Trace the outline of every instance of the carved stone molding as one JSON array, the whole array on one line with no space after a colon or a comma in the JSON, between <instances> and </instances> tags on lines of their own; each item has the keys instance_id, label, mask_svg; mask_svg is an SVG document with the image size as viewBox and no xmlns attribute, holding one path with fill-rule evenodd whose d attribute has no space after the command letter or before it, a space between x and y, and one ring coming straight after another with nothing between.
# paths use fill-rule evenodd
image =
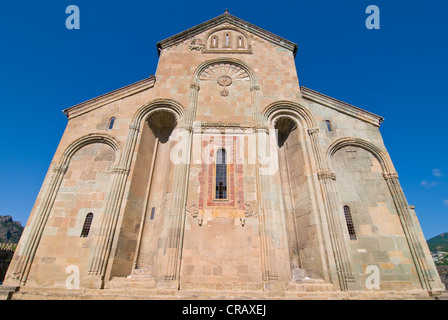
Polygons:
<instances>
[{"instance_id":1,"label":"carved stone molding","mask_svg":"<svg viewBox=\"0 0 448 320\"><path fill-rule=\"evenodd\" d=\"M53 168L53 172L58 173L66 174L64 173L66 173L68 169L68 165L64 164L54 164Z\"/></svg>"},{"instance_id":2,"label":"carved stone molding","mask_svg":"<svg viewBox=\"0 0 448 320\"><path fill-rule=\"evenodd\" d=\"M129 173L129 169L124 167L114 167L113 169L112 167L111 173L116 174L127 174Z\"/></svg>"},{"instance_id":3,"label":"carved stone molding","mask_svg":"<svg viewBox=\"0 0 448 320\"><path fill-rule=\"evenodd\" d=\"M387 180L392 179L398 179L398 173L396 172L386 172L388 173L383 173L383 177Z\"/></svg>"},{"instance_id":4,"label":"carved stone molding","mask_svg":"<svg viewBox=\"0 0 448 320\"><path fill-rule=\"evenodd\" d=\"M194 129L192 125L186 124L182 124L180 127L181 130L185 130L191 132L193 132Z\"/></svg>"},{"instance_id":5,"label":"carved stone molding","mask_svg":"<svg viewBox=\"0 0 448 320\"><path fill-rule=\"evenodd\" d=\"M200 52L204 46L204 44L202 44L200 39L193 38L190 43L189 49L191 50L189 51L198 51Z\"/></svg>"},{"instance_id":6,"label":"carved stone molding","mask_svg":"<svg viewBox=\"0 0 448 320\"><path fill-rule=\"evenodd\" d=\"M129 128L132 132L133 131L139 132L140 128L139 124L133 123L132 122L129 126Z\"/></svg>"},{"instance_id":7,"label":"carved stone molding","mask_svg":"<svg viewBox=\"0 0 448 320\"><path fill-rule=\"evenodd\" d=\"M319 127L314 127L309 129L308 128L308 133L310 136L318 133L319 131Z\"/></svg>"},{"instance_id":8,"label":"carved stone molding","mask_svg":"<svg viewBox=\"0 0 448 320\"><path fill-rule=\"evenodd\" d=\"M200 87L196 84L191 84L190 86L190 90L191 89L198 91L200 90Z\"/></svg>"},{"instance_id":9,"label":"carved stone molding","mask_svg":"<svg viewBox=\"0 0 448 320\"><path fill-rule=\"evenodd\" d=\"M323 170L322 170L319 172L317 174L319 180L330 180L330 179L334 181L336 180L336 174L327 169Z\"/></svg>"},{"instance_id":10,"label":"carved stone molding","mask_svg":"<svg viewBox=\"0 0 448 320\"><path fill-rule=\"evenodd\" d=\"M256 209L256 203L252 203L246 202L244 205L244 214L245 218L247 218L256 217L258 214L255 209Z\"/></svg>"},{"instance_id":11,"label":"carved stone molding","mask_svg":"<svg viewBox=\"0 0 448 320\"><path fill-rule=\"evenodd\" d=\"M194 218L197 218L199 213L198 207L197 204L193 203L194 204L189 204L186 209L187 214Z\"/></svg>"}]
</instances>

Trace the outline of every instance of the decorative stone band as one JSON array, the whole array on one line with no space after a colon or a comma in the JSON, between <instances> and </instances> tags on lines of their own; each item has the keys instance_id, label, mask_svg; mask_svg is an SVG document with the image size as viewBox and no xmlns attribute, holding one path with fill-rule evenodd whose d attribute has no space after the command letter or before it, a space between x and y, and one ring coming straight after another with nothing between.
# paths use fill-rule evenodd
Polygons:
<instances>
[{"instance_id":1,"label":"decorative stone band","mask_svg":"<svg viewBox=\"0 0 448 320\"><path fill-rule=\"evenodd\" d=\"M319 131L319 127L314 127L309 129L308 130L308 134L311 136L318 133Z\"/></svg>"},{"instance_id":2,"label":"decorative stone band","mask_svg":"<svg viewBox=\"0 0 448 320\"><path fill-rule=\"evenodd\" d=\"M60 173L64 174L66 173L68 169L68 165L66 164L54 164L52 171L56 173Z\"/></svg>"},{"instance_id":3,"label":"decorative stone band","mask_svg":"<svg viewBox=\"0 0 448 320\"><path fill-rule=\"evenodd\" d=\"M121 167L116 167L112 168L111 172L115 174L115 173L119 174L123 174L127 175L129 172L130 171L129 168Z\"/></svg>"},{"instance_id":4,"label":"decorative stone band","mask_svg":"<svg viewBox=\"0 0 448 320\"><path fill-rule=\"evenodd\" d=\"M330 179L334 181L336 180L336 174L327 169L326 169L319 171L317 174L319 180L330 180Z\"/></svg>"},{"instance_id":5,"label":"decorative stone band","mask_svg":"<svg viewBox=\"0 0 448 320\"><path fill-rule=\"evenodd\" d=\"M262 125L258 125L254 127L255 131L263 131L267 134L269 134L269 128L266 126Z\"/></svg>"},{"instance_id":6,"label":"decorative stone band","mask_svg":"<svg viewBox=\"0 0 448 320\"><path fill-rule=\"evenodd\" d=\"M132 131L139 132L140 128L139 124L135 123L131 123L129 126L129 129Z\"/></svg>"},{"instance_id":7,"label":"decorative stone band","mask_svg":"<svg viewBox=\"0 0 448 320\"><path fill-rule=\"evenodd\" d=\"M194 129L192 125L186 124L182 124L180 127L181 130L185 130L189 132L193 132Z\"/></svg>"},{"instance_id":8,"label":"decorative stone band","mask_svg":"<svg viewBox=\"0 0 448 320\"><path fill-rule=\"evenodd\" d=\"M383 177L387 180L392 179L398 179L398 173L396 172L385 172L387 173L383 173Z\"/></svg>"},{"instance_id":9,"label":"decorative stone band","mask_svg":"<svg viewBox=\"0 0 448 320\"><path fill-rule=\"evenodd\" d=\"M200 91L200 89L199 85L195 84L191 84L190 87L190 89L197 90L195 91Z\"/></svg>"}]
</instances>

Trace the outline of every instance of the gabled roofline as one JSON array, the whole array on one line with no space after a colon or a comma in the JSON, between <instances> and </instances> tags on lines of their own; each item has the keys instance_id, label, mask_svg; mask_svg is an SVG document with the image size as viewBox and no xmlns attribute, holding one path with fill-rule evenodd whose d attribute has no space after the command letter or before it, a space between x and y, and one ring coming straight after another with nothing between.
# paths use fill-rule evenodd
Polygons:
<instances>
[{"instance_id":1,"label":"gabled roofline","mask_svg":"<svg viewBox=\"0 0 448 320\"><path fill-rule=\"evenodd\" d=\"M384 120L384 118L375 114L354 106L341 101L330 97L305 87L301 87L302 98L313 101L326 106L343 113L367 122L372 124L378 127L380 127Z\"/></svg>"},{"instance_id":2,"label":"gabled roofline","mask_svg":"<svg viewBox=\"0 0 448 320\"><path fill-rule=\"evenodd\" d=\"M105 105L124 98L146 90L155 86L156 78L153 74L147 78L126 86L81 103L66 109L62 111L67 117L69 119L73 118L101 107Z\"/></svg>"},{"instance_id":3,"label":"gabled roofline","mask_svg":"<svg viewBox=\"0 0 448 320\"><path fill-rule=\"evenodd\" d=\"M161 50L177 44L193 37L205 31L213 28L227 22L246 31L254 34L281 47L285 48L293 52L294 57L296 54L298 49L298 45L292 42L247 22L232 15L226 10L224 14L200 24L187 30L170 37L157 43L158 54L160 55Z\"/></svg>"}]
</instances>

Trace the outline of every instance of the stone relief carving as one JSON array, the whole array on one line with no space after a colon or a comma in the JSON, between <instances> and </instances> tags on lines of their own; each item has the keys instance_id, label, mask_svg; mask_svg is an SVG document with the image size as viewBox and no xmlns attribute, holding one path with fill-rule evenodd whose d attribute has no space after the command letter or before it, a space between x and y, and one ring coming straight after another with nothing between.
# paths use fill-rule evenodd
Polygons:
<instances>
[{"instance_id":1,"label":"stone relief carving","mask_svg":"<svg viewBox=\"0 0 448 320\"><path fill-rule=\"evenodd\" d=\"M219 63L208 67L208 68L203 71L200 77L200 80L205 81L216 81L219 86L223 87L223 89L220 93L223 97L227 97L229 95L229 91L226 89L229 87L236 81L241 80L250 80L249 75L244 69L238 66L228 63Z\"/></svg>"},{"instance_id":2,"label":"stone relief carving","mask_svg":"<svg viewBox=\"0 0 448 320\"><path fill-rule=\"evenodd\" d=\"M320 180L330 180L330 179L334 181L335 179L336 181L336 174L327 169L328 170L321 170L321 171L317 173L319 181Z\"/></svg>"},{"instance_id":3,"label":"stone relief carving","mask_svg":"<svg viewBox=\"0 0 448 320\"><path fill-rule=\"evenodd\" d=\"M256 217L258 214L255 209L256 209L256 203L252 203L246 202L244 204L244 212L245 218L247 218Z\"/></svg>"},{"instance_id":4,"label":"stone relief carving","mask_svg":"<svg viewBox=\"0 0 448 320\"><path fill-rule=\"evenodd\" d=\"M186 211L191 217L196 218L197 218L199 213L198 208L198 206L194 203L192 204L187 205Z\"/></svg>"},{"instance_id":5,"label":"stone relief carving","mask_svg":"<svg viewBox=\"0 0 448 320\"><path fill-rule=\"evenodd\" d=\"M200 39L193 38L190 43L189 49L191 50L189 51L201 51L204 45L202 44Z\"/></svg>"},{"instance_id":6,"label":"stone relief carving","mask_svg":"<svg viewBox=\"0 0 448 320\"><path fill-rule=\"evenodd\" d=\"M224 97L228 96L229 92L226 89L226 87L231 85L233 81L232 82L232 78L226 75L223 75L219 77L217 81L219 85L223 87L223 90L221 91L221 95Z\"/></svg>"}]
</instances>

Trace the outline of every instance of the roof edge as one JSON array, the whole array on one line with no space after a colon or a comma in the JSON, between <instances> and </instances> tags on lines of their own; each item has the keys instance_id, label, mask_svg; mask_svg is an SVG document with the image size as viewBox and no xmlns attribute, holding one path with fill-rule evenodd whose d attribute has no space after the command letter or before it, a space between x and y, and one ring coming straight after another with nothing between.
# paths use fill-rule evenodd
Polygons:
<instances>
[{"instance_id":1,"label":"roof edge","mask_svg":"<svg viewBox=\"0 0 448 320\"><path fill-rule=\"evenodd\" d=\"M124 98L154 87L156 80L156 76L152 75L147 78L126 86L86 101L63 110L64 116L65 114L69 120L73 118L101 107L105 105Z\"/></svg>"},{"instance_id":2,"label":"roof edge","mask_svg":"<svg viewBox=\"0 0 448 320\"><path fill-rule=\"evenodd\" d=\"M331 108L338 111L372 124L378 127L384 122L384 118L365 110L341 101L318 92L305 87L301 87L301 90L303 98L322 104Z\"/></svg>"},{"instance_id":3,"label":"roof edge","mask_svg":"<svg viewBox=\"0 0 448 320\"><path fill-rule=\"evenodd\" d=\"M292 42L254 25L232 15L226 11L225 13L219 16L202 23L170 37L157 43L157 47L159 55L161 50L177 44L205 31L218 26L219 25L226 22L230 23L244 30L252 33L264 39L289 50L293 52L294 56L296 55L298 49L298 45Z\"/></svg>"}]
</instances>

